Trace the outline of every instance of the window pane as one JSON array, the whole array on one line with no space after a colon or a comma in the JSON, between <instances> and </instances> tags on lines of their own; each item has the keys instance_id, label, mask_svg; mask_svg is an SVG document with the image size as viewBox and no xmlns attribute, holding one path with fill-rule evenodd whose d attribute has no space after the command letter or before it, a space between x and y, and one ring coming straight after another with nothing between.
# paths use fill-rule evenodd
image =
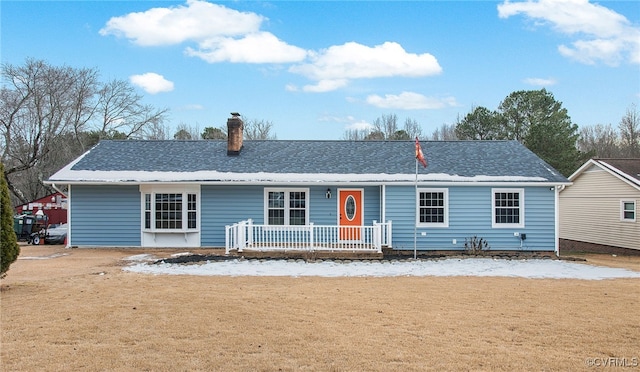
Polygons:
<instances>
[{"instance_id":1,"label":"window pane","mask_svg":"<svg viewBox=\"0 0 640 372\"><path fill-rule=\"evenodd\" d=\"M151 227L151 194L146 194L144 195L145 199L145 220L144 225L145 223L145 229L150 229Z\"/></svg>"},{"instance_id":2,"label":"window pane","mask_svg":"<svg viewBox=\"0 0 640 372\"><path fill-rule=\"evenodd\" d=\"M495 218L495 224L520 224L520 206L519 199L520 193L516 192L498 192L494 194Z\"/></svg>"},{"instance_id":3,"label":"window pane","mask_svg":"<svg viewBox=\"0 0 640 372\"><path fill-rule=\"evenodd\" d=\"M294 210L290 211L290 219L289 224L292 225L305 225L305 211L303 210Z\"/></svg>"},{"instance_id":4,"label":"window pane","mask_svg":"<svg viewBox=\"0 0 640 372\"><path fill-rule=\"evenodd\" d=\"M285 204L284 203L284 192L269 192L268 201L268 208L284 208Z\"/></svg>"},{"instance_id":5,"label":"window pane","mask_svg":"<svg viewBox=\"0 0 640 372\"><path fill-rule=\"evenodd\" d=\"M289 204L290 208L305 208L305 192L290 192L289 197Z\"/></svg>"},{"instance_id":6,"label":"window pane","mask_svg":"<svg viewBox=\"0 0 640 372\"><path fill-rule=\"evenodd\" d=\"M156 218L155 225L158 229L182 229L182 194L171 193L155 194L155 208L156 212L155 214Z\"/></svg>"},{"instance_id":7,"label":"window pane","mask_svg":"<svg viewBox=\"0 0 640 372\"><path fill-rule=\"evenodd\" d=\"M268 224L271 225L284 225L284 210L282 209L270 209L268 212Z\"/></svg>"},{"instance_id":8,"label":"window pane","mask_svg":"<svg viewBox=\"0 0 640 372\"><path fill-rule=\"evenodd\" d=\"M445 199L444 192L419 192L419 223L445 223Z\"/></svg>"}]
</instances>

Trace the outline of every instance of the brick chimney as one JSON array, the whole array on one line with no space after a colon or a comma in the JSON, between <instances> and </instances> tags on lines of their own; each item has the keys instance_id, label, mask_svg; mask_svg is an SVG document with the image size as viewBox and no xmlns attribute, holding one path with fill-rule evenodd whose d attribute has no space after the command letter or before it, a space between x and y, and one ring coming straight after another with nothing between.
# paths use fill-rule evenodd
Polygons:
<instances>
[{"instance_id":1,"label":"brick chimney","mask_svg":"<svg viewBox=\"0 0 640 372\"><path fill-rule=\"evenodd\" d=\"M227 120L227 133L228 137L227 156L237 156L239 155L243 145L243 128L244 124L241 118L240 119L240 114L236 112L231 112L232 117Z\"/></svg>"}]
</instances>

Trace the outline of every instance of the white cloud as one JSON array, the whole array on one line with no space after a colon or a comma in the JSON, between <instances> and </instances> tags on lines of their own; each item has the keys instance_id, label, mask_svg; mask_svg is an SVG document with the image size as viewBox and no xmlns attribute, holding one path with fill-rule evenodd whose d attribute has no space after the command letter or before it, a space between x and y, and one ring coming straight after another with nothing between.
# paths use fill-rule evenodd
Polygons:
<instances>
[{"instance_id":1,"label":"white cloud","mask_svg":"<svg viewBox=\"0 0 640 372\"><path fill-rule=\"evenodd\" d=\"M153 8L144 12L131 13L123 16L111 18L100 32L102 36L113 35L129 39L135 44L142 46L153 46L172 45L191 42L196 44L197 48L187 47L185 51L187 55L201 58L210 63L222 62L271 63L296 62L304 59L307 52L303 49L285 43L272 34L260 31L260 26L267 18L254 13L238 11L204 1L190 0L185 5L163 8Z\"/></svg>"},{"instance_id":2,"label":"white cloud","mask_svg":"<svg viewBox=\"0 0 640 372\"><path fill-rule=\"evenodd\" d=\"M345 126L345 130L349 130L367 131L373 129L373 125L363 120L359 121L355 121Z\"/></svg>"},{"instance_id":3,"label":"white cloud","mask_svg":"<svg viewBox=\"0 0 640 372\"><path fill-rule=\"evenodd\" d=\"M454 97L437 98L424 96L424 95L412 92L402 92L401 94L397 95L388 94L383 97L376 95L371 95L367 97L366 102L371 105L381 108L390 109L415 110L426 109L436 109L458 105Z\"/></svg>"},{"instance_id":4,"label":"white cloud","mask_svg":"<svg viewBox=\"0 0 640 372\"><path fill-rule=\"evenodd\" d=\"M313 85L306 85L303 87L303 91L308 92L323 92L332 91L338 89L347 85L348 81L345 79L338 79L334 80L320 80L317 84Z\"/></svg>"},{"instance_id":5,"label":"white cloud","mask_svg":"<svg viewBox=\"0 0 640 372\"><path fill-rule=\"evenodd\" d=\"M324 115L326 116L319 117L318 121L324 122L328 122L345 123L345 130L349 130L368 131L373 129L373 125L365 120L357 119L350 115L343 117L328 115Z\"/></svg>"},{"instance_id":6,"label":"white cloud","mask_svg":"<svg viewBox=\"0 0 640 372\"><path fill-rule=\"evenodd\" d=\"M556 84L557 82L555 79L551 78L527 78L523 81L527 84L537 86L551 86Z\"/></svg>"},{"instance_id":7,"label":"white cloud","mask_svg":"<svg viewBox=\"0 0 640 372\"><path fill-rule=\"evenodd\" d=\"M111 18L100 31L101 35L113 35L130 39L133 43L144 46L172 45L192 40L201 41L214 37L227 36L237 36L258 31L264 18L257 14L238 11L204 1L190 0L185 5L165 8L153 8L144 12L131 13L123 16Z\"/></svg>"},{"instance_id":8,"label":"white cloud","mask_svg":"<svg viewBox=\"0 0 640 372\"><path fill-rule=\"evenodd\" d=\"M347 84L349 80L364 78L393 77L419 77L439 74L442 70L435 57L429 53L415 54L406 52L399 43L388 42L372 47L367 46L353 42L349 42L342 45L332 46L319 52L309 54L309 62L290 67L290 72L302 75L318 83L305 87L305 91L321 92L337 89Z\"/></svg>"},{"instance_id":9,"label":"white cloud","mask_svg":"<svg viewBox=\"0 0 640 372\"><path fill-rule=\"evenodd\" d=\"M139 75L134 75L130 76L130 80L132 84L138 86L144 90L148 93L153 94L172 91L174 88L174 83L166 79L161 75L154 73L146 73Z\"/></svg>"},{"instance_id":10,"label":"white cloud","mask_svg":"<svg viewBox=\"0 0 640 372\"><path fill-rule=\"evenodd\" d=\"M559 52L564 56L586 64L594 64L600 62L614 66L623 61L640 65L640 28L634 26L624 16L598 4L592 4L585 0L544 0L521 2L511 2L507 0L498 6L498 13L500 18L507 18L511 16L522 14L543 25L549 25L559 33L578 37L570 46L562 45L558 47Z\"/></svg>"},{"instance_id":11,"label":"white cloud","mask_svg":"<svg viewBox=\"0 0 640 372\"><path fill-rule=\"evenodd\" d=\"M189 47L186 50L186 54L190 56L196 56L210 63L225 62L225 61L239 63L281 63L296 62L304 59L307 53L304 49L290 45L280 40L272 34L267 32L256 32L258 33L246 34L243 38L237 39L227 37L223 38L212 38L199 43L199 51Z\"/></svg>"}]
</instances>

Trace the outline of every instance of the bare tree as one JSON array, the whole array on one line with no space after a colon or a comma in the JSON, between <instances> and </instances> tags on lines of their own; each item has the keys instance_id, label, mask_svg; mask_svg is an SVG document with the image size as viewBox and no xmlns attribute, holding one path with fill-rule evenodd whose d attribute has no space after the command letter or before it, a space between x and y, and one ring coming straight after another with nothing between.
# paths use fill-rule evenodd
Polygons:
<instances>
[{"instance_id":1,"label":"bare tree","mask_svg":"<svg viewBox=\"0 0 640 372\"><path fill-rule=\"evenodd\" d=\"M270 121L253 119L244 122L244 138L248 140L273 140L277 139L276 133L272 133L273 125L274 124Z\"/></svg>"},{"instance_id":2,"label":"bare tree","mask_svg":"<svg viewBox=\"0 0 640 372\"><path fill-rule=\"evenodd\" d=\"M458 139L456 132L456 124L443 124L433 132L430 139L436 141L453 141Z\"/></svg>"},{"instance_id":3,"label":"bare tree","mask_svg":"<svg viewBox=\"0 0 640 372\"><path fill-rule=\"evenodd\" d=\"M621 146L625 156L635 158L640 157L640 116L634 104L632 107L628 108L626 114L621 120L619 127L621 139Z\"/></svg>"},{"instance_id":4,"label":"bare tree","mask_svg":"<svg viewBox=\"0 0 640 372\"><path fill-rule=\"evenodd\" d=\"M171 129L167 126L159 122L154 122L156 123L151 123L145 127L143 137L148 140L166 140L170 139L169 133Z\"/></svg>"},{"instance_id":5,"label":"bare tree","mask_svg":"<svg viewBox=\"0 0 640 372\"><path fill-rule=\"evenodd\" d=\"M159 109L157 110L150 105L145 105L141 102L143 97L137 94L134 87L128 82L124 80L112 80L104 85L100 91L97 109L99 120L96 125L101 138L114 131L122 133L127 138L143 138L145 127L163 122L168 109Z\"/></svg>"},{"instance_id":6,"label":"bare tree","mask_svg":"<svg viewBox=\"0 0 640 372\"><path fill-rule=\"evenodd\" d=\"M227 134L219 128L209 127L205 127L203 133L202 132L201 137L202 139L211 140L226 140L227 138Z\"/></svg>"},{"instance_id":7,"label":"bare tree","mask_svg":"<svg viewBox=\"0 0 640 372\"><path fill-rule=\"evenodd\" d=\"M173 137L174 139L181 140L196 140L200 139L199 128L198 124L194 127L190 126L184 123L180 123L177 128L177 130Z\"/></svg>"},{"instance_id":8,"label":"bare tree","mask_svg":"<svg viewBox=\"0 0 640 372\"><path fill-rule=\"evenodd\" d=\"M370 129L363 128L365 129L350 129L345 131L343 135L343 140L359 141L364 140L365 140L367 136L371 133Z\"/></svg>"},{"instance_id":9,"label":"bare tree","mask_svg":"<svg viewBox=\"0 0 640 372\"><path fill-rule=\"evenodd\" d=\"M422 138L422 128L416 120L411 118L406 118L405 121L403 129L407 134L410 139L417 138L415 137Z\"/></svg>"},{"instance_id":10,"label":"bare tree","mask_svg":"<svg viewBox=\"0 0 640 372\"><path fill-rule=\"evenodd\" d=\"M376 130L369 132L365 137L364 139L367 140L385 140L385 135L382 131Z\"/></svg>"},{"instance_id":11,"label":"bare tree","mask_svg":"<svg viewBox=\"0 0 640 372\"><path fill-rule=\"evenodd\" d=\"M28 59L24 66L2 65L3 84L0 95L0 121L2 125L2 161L6 165L4 175L11 193L22 202L27 202L33 195L25 185L27 181L25 175L34 168L43 169L42 160L57 148L54 144L57 137L66 133L78 131L92 116L92 105L87 102L97 87L96 72L90 69L76 69L68 67L53 67L42 61ZM40 171L34 171L39 176Z\"/></svg>"},{"instance_id":12,"label":"bare tree","mask_svg":"<svg viewBox=\"0 0 640 372\"><path fill-rule=\"evenodd\" d=\"M157 110L141 103L142 97L134 93L132 86L126 82L115 80L104 85L98 82L98 70L53 66L42 60L27 59L24 65L16 66L9 64L2 64L2 85L0 89L0 142L2 161L5 165L4 176L15 201L25 203L53 191L41 183L55 171L94 144L101 138L134 138L141 136L146 126L161 123L167 110Z\"/></svg>"},{"instance_id":13,"label":"bare tree","mask_svg":"<svg viewBox=\"0 0 640 372\"><path fill-rule=\"evenodd\" d=\"M604 125L602 124L596 124L598 125L582 127L579 131L580 136L577 142L578 149L591 157L606 158L613 158L621 156L620 139L618 134L611 124Z\"/></svg>"},{"instance_id":14,"label":"bare tree","mask_svg":"<svg viewBox=\"0 0 640 372\"><path fill-rule=\"evenodd\" d=\"M392 137L398 130L398 119L396 114L383 114L382 116L375 119L373 123L373 127L372 132L379 132L383 134L382 138L376 138L380 136L378 136L374 139L387 139Z\"/></svg>"}]
</instances>

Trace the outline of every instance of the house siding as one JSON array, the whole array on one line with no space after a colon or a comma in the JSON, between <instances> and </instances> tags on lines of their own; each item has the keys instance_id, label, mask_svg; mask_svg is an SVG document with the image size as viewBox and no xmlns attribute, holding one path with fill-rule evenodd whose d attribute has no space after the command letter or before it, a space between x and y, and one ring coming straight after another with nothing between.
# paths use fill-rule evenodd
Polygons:
<instances>
[{"instance_id":1,"label":"house siding","mask_svg":"<svg viewBox=\"0 0 640 372\"><path fill-rule=\"evenodd\" d=\"M497 187L483 186L474 187L464 186L445 187L449 190L449 227L417 227L416 232L416 250L463 250L465 241L474 236L485 239L493 250L553 251L555 247L554 225L554 200L555 192L546 187L517 187L524 190L524 216L525 224L523 228L492 228L492 189ZM407 186L388 186L387 191L387 219L393 220L393 248L401 250L413 249L416 206L416 194L415 187ZM516 232L527 235L527 239L523 241L513 235ZM419 185L420 188L443 187L430 185Z\"/></svg>"},{"instance_id":2,"label":"house siding","mask_svg":"<svg viewBox=\"0 0 640 372\"><path fill-rule=\"evenodd\" d=\"M202 247L225 247L225 226L233 224L243 220L252 219L255 224L264 224L264 186L227 186L203 185L201 189L201 210L202 217L201 224L202 228L201 243ZM309 221L317 225L337 225L337 188L332 186L316 186L312 187L283 185L271 185L266 188L309 188ZM380 219L380 200L379 187L361 187L364 191L364 225L371 225L372 221ZM327 187L331 189L332 193L331 199L326 198ZM360 188L356 186L348 188Z\"/></svg>"},{"instance_id":3,"label":"house siding","mask_svg":"<svg viewBox=\"0 0 640 372\"><path fill-rule=\"evenodd\" d=\"M70 239L69 244L73 246L100 247L106 246L129 247L137 247L141 245L141 202L139 189L138 185L130 186L119 185L95 186L74 185L70 189Z\"/></svg>"},{"instance_id":4,"label":"house siding","mask_svg":"<svg viewBox=\"0 0 640 372\"><path fill-rule=\"evenodd\" d=\"M574 184L563 190L560 194L560 238L564 239L617 247L640 250L640 220L638 215L640 200L640 191L606 171L594 165L581 174L574 180ZM636 200L636 222L629 222L620 220L620 200Z\"/></svg>"}]
</instances>

